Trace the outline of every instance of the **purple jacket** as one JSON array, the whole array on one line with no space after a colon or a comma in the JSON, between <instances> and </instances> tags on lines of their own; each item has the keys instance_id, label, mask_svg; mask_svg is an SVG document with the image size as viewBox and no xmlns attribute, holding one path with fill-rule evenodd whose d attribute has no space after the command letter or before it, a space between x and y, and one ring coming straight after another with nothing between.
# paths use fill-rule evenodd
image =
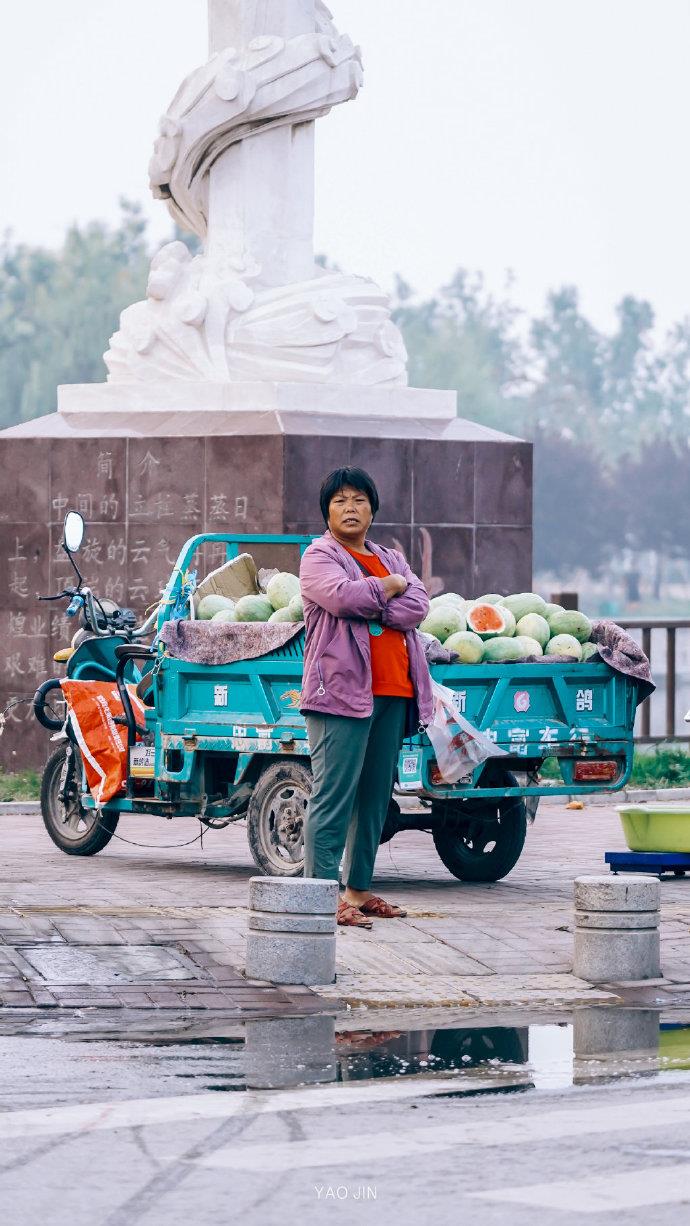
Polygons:
<instances>
[{"instance_id":1,"label":"purple jacket","mask_svg":"<svg viewBox=\"0 0 690 1226\"><path fill-rule=\"evenodd\" d=\"M367 549L378 557L390 572L403 575L410 585L404 593L387 599L381 579L364 576L355 559L328 532L311 544L304 553L300 568L300 579L305 613L306 635L301 710L365 718L371 714L373 707L369 621L378 620L384 625L405 632L412 681L421 724L428 724L432 717L431 679L421 640L415 629L428 613L429 599L426 590L399 552L366 542Z\"/></svg>"}]
</instances>

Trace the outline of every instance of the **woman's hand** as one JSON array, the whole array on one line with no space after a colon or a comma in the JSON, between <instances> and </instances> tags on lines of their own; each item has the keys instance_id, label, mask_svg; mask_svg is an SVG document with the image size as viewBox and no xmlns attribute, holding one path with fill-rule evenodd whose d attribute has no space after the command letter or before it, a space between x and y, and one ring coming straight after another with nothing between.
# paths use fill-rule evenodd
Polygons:
<instances>
[{"instance_id":1,"label":"woman's hand","mask_svg":"<svg viewBox=\"0 0 690 1226\"><path fill-rule=\"evenodd\" d=\"M381 580L385 591L388 598L394 597L405 592L408 586L407 580L400 574L391 574Z\"/></svg>"}]
</instances>

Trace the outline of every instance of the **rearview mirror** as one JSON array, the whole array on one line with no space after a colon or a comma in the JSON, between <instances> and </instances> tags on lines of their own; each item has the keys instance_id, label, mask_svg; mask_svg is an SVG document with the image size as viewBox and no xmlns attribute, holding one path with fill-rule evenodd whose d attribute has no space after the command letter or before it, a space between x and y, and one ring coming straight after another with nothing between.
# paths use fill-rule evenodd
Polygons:
<instances>
[{"instance_id":1,"label":"rearview mirror","mask_svg":"<svg viewBox=\"0 0 690 1226\"><path fill-rule=\"evenodd\" d=\"M72 511L67 513L64 522L64 533L63 542L66 549L69 553L77 552L80 548L84 536L85 526L83 518L79 513Z\"/></svg>"}]
</instances>

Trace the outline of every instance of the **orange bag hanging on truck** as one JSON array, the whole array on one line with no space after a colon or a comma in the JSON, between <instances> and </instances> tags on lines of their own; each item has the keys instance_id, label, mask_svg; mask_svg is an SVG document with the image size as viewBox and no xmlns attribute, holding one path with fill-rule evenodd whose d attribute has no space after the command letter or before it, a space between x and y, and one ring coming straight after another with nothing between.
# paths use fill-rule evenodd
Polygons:
<instances>
[{"instance_id":1,"label":"orange bag hanging on truck","mask_svg":"<svg viewBox=\"0 0 690 1226\"><path fill-rule=\"evenodd\" d=\"M95 802L101 806L124 788L127 771L127 726L115 724L114 717L124 715L123 705L117 688L113 682L62 680L60 684L69 710L70 721L81 753L88 785ZM145 709L132 686L127 686L137 724L143 724L145 720Z\"/></svg>"}]
</instances>

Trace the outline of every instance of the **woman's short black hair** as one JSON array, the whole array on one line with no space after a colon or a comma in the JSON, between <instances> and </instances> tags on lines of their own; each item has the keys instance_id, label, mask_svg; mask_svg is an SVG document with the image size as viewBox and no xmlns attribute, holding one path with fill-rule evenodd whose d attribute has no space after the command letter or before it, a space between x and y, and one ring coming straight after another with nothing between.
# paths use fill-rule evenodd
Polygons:
<instances>
[{"instance_id":1,"label":"woman's short black hair","mask_svg":"<svg viewBox=\"0 0 690 1226\"><path fill-rule=\"evenodd\" d=\"M366 471L357 467L341 467L330 473L323 481L320 491L320 506L324 521L328 524L330 502L346 485L361 491L367 495L374 517L379 509L379 498L376 486L373 480Z\"/></svg>"}]
</instances>

